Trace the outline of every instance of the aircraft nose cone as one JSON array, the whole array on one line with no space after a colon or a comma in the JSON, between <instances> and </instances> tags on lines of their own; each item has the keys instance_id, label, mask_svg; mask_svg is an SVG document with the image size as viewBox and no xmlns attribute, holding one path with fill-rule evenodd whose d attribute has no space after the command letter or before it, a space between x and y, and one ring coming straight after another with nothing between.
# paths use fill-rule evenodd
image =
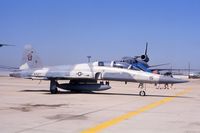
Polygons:
<instances>
[{"instance_id":1,"label":"aircraft nose cone","mask_svg":"<svg viewBox=\"0 0 200 133\"><path fill-rule=\"evenodd\" d=\"M159 82L165 84L166 83L171 84L180 83L184 83L189 82L189 81L181 79L171 77L167 76L164 76L160 77L160 78Z\"/></svg>"}]
</instances>

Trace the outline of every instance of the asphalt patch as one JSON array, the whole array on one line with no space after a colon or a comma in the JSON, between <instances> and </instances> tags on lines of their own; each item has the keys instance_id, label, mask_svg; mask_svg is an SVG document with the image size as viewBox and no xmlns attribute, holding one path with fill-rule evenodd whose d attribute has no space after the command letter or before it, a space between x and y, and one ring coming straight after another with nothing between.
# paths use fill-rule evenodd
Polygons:
<instances>
[{"instance_id":1,"label":"asphalt patch","mask_svg":"<svg viewBox=\"0 0 200 133\"><path fill-rule=\"evenodd\" d=\"M52 105L46 104L23 104L18 107L10 107L9 109L20 111L24 112L28 112L38 109L54 109L59 107L68 106L67 104L50 104Z\"/></svg>"},{"instance_id":2,"label":"asphalt patch","mask_svg":"<svg viewBox=\"0 0 200 133\"><path fill-rule=\"evenodd\" d=\"M64 114L59 114L55 115L46 117L47 119L52 120L85 120L88 118L86 116L82 115L78 115Z\"/></svg>"}]
</instances>

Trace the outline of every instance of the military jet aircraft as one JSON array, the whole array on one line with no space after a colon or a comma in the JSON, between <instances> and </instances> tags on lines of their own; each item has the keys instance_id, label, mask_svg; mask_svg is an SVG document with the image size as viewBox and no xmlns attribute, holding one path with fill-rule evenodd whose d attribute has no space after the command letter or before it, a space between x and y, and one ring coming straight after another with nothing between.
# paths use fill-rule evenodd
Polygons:
<instances>
[{"instance_id":1,"label":"military jet aircraft","mask_svg":"<svg viewBox=\"0 0 200 133\"><path fill-rule=\"evenodd\" d=\"M200 72L195 72L197 73L190 73L189 75L189 79L199 79L200 77Z\"/></svg>"},{"instance_id":2,"label":"military jet aircraft","mask_svg":"<svg viewBox=\"0 0 200 133\"><path fill-rule=\"evenodd\" d=\"M71 65L56 66L48 67L43 67L42 63L39 57L36 52L31 46L26 46L23 56L23 62L19 70L10 73L10 77L23 78L37 80L50 80L50 92L55 95L58 91L57 87L58 88L66 90L75 91L101 91L105 90L110 89L109 81L121 81L126 83L129 82L134 82L142 84L139 95L144 96L146 95L145 88L143 84L147 83L154 84L170 84L183 83L187 82L187 81L157 74L150 73L135 69L131 68L131 67L127 69L115 67L112 66L112 62L108 65L101 61L91 63L87 63ZM57 82L60 80L69 80L69 83L61 83Z\"/></svg>"},{"instance_id":3,"label":"military jet aircraft","mask_svg":"<svg viewBox=\"0 0 200 133\"><path fill-rule=\"evenodd\" d=\"M145 52L141 56L129 57L124 57L120 60L117 60L113 61L113 65L114 67L125 68L129 68L130 66L130 64L133 69L138 69L143 71L153 73L157 73L157 74L162 72L164 74L162 75L169 76L173 76L173 72L177 72L184 71L182 72L195 71L199 71L199 69L180 69L164 68L158 68L159 66L170 65L170 63L167 63L155 65L150 65L147 63L151 60L150 59L148 56L148 41L146 44Z\"/></svg>"},{"instance_id":4,"label":"military jet aircraft","mask_svg":"<svg viewBox=\"0 0 200 133\"><path fill-rule=\"evenodd\" d=\"M16 45L6 44L0 44L0 47L7 46L14 46Z\"/></svg>"},{"instance_id":5,"label":"military jet aircraft","mask_svg":"<svg viewBox=\"0 0 200 133\"><path fill-rule=\"evenodd\" d=\"M128 57L126 56L124 57L120 60L118 60L114 61L114 67L127 68L128 68L131 64L134 69L138 69L143 71L153 73L151 72L157 71L155 72L166 70L170 70L168 69L164 69L154 68L156 67L165 65L169 65L169 63L162 64L156 65L151 65L151 67L148 63L150 59L149 58L147 53L148 51L148 43L147 41L146 46L144 54L140 55L142 56Z\"/></svg>"}]
</instances>

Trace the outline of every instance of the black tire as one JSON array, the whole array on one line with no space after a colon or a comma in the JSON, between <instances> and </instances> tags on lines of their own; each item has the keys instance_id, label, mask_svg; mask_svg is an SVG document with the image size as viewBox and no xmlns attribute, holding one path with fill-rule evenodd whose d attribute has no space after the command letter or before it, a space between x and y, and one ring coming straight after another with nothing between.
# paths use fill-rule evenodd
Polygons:
<instances>
[{"instance_id":1,"label":"black tire","mask_svg":"<svg viewBox=\"0 0 200 133\"><path fill-rule=\"evenodd\" d=\"M109 82L107 80L106 85L109 85Z\"/></svg>"},{"instance_id":2,"label":"black tire","mask_svg":"<svg viewBox=\"0 0 200 133\"><path fill-rule=\"evenodd\" d=\"M56 87L52 89L50 89L51 94L57 94L58 93L58 89Z\"/></svg>"},{"instance_id":3,"label":"black tire","mask_svg":"<svg viewBox=\"0 0 200 133\"><path fill-rule=\"evenodd\" d=\"M139 94L141 96L146 96L146 92L144 91L140 91Z\"/></svg>"},{"instance_id":4,"label":"black tire","mask_svg":"<svg viewBox=\"0 0 200 133\"><path fill-rule=\"evenodd\" d=\"M101 81L100 84L103 85L105 83Z\"/></svg>"},{"instance_id":5,"label":"black tire","mask_svg":"<svg viewBox=\"0 0 200 133\"><path fill-rule=\"evenodd\" d=\"M50 90L51 94L57 94L58 92L57 86L57 82L55 80L51 80L50 85Z\"/></svg>"}]
</instances>

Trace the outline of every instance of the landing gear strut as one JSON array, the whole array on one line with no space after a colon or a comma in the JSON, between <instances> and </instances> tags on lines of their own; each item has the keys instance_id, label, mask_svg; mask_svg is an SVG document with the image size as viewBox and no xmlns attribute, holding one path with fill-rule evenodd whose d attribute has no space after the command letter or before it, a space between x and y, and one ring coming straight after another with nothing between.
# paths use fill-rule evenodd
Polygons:
<instances>
[{"instance_id":1,"label":"landing gear strut","mask_svg":"<svg viewBox=\"0 0 200 133\"><path fill-rule=\"evenodd\" d=\"M51 94L57 94L58 92L57 86L57 82L55 80L51 80L50 83L50 90Z\"/></svg>"},{"instance_id":2,"label":"landing gear strut","mask_svg":"<svg viewBox=\"0 0 200 133\"><path fill-rule=\"evenodd\" d=\"M169 85L167 84L165 84L164 87L164 89L169 89Z\"/></svg>"},{"instance_id":3,"label":"landing gear strut","mask_svg":"<svg viewBox=\"0 0 200 133\"><path fill-rule=\"evenodd\" d=\"M105 85L109 85L110 84L108 80L107 82L106 80ZM102 85L104 85L104 82L102 81L99 83Z\"/></svg>"}]
</instances>

